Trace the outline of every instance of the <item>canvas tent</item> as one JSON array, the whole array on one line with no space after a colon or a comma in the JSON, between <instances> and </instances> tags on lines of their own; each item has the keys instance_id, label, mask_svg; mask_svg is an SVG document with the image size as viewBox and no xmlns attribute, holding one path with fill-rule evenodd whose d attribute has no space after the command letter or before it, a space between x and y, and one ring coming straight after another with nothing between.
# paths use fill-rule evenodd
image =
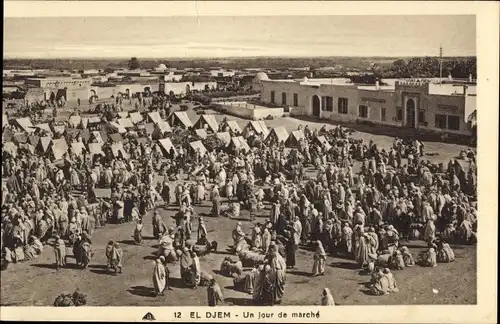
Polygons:
<instances>
[{"instance_id":1,"label":"canvas tent","mask_svg":"<svg viewBox=\"0 0 500 324\"><path fill-rule=\"evenodd\" d=\"M17 144L23 144L28 142L28 134L24 133L17 133L13 135L13 141Z\"/></svg>"},{"instance_id":2,"label":"canvas tent","mask_svg":"<svg viewBox=\"0 0 500 324\"><path fill-rule=\"evenodd\" d=\"M134 113L130 113L129 116L133 123L135 124L139 123L143 121L143 116L138 112L132 112Z\"/></svg>"},{"instance_id":3,"label":"canvas tent","mask_svg":"<svg viewBox=\"0 0 500 324\"><path fill-rule=\"evenodd\" d=\"M123 140L123 138L121 134L117 133L112 133L114 134L110 134L109 137L110 140L115 143L122 142Z\"/></svg>"},{"instance_id":4,"label":"canvas tent","mask_svg":"<svg viewBox=\"0 0 500 324\"><path fill-rule=\"evenodd\" d=\"M7 118L6 114L2 114L2 128L6 126L7 124L8 126L8 116Z\"/></svg>"},{"instance_id":5,"label":"canvas tent","mask_svg":"<svg viewBox=\"0 0 500 324\"><path fill-rule=\"evenodd\" d=\"M280 126L273 128L265 140L266 143L274 143L278 144L287 140L289 135L285 128L283 126Z\"/></svg>"},{"instance_id":6,"label":"canvas tent","mask_svg":"<svg viewBox=\"0 0 500 324\"><path fill-rule=\"evenodd\" d=\"M120 156L124 159L128 159L129 157L129 156L122 146L124 145L120 142L121 143L115 143L111 144L110 149L111 147L111 151L114 157L120 157Z\"/></svg>"},{"instance_id":7,"label":"canvas tent","mask_svg":"<svg viewBox=\"0 0 500 324\"><path fill-rule=\"evenodd\" d=\"M296 131L292 131L289 136L285 143L286 146L288 147L292 147L299 146L300 139L301 140L305 140L305 135L303 131L301 130L294 130Z\"/></svg>"},{"instance_id":8,"label":"canvas tent","mask_svg":"<svg viewBox=\"0 0 500 324\"><path fill-rule=\"evenodd\" d=\"M47 152L51 144L52 140L50 137L41 137L38 142L37 146L35 147L42 153L43 153Z\"/></svg>"},{"instance_id":9,"label":"canvas tent","mask_svg":"<svg viewBox=\"0 0 500 324\"><path fill-rule=\"evenodd\" d=\"M81 116L77 115L72 115L74 116L70 116L69 121L70 128L71 127L76 128L81 124L82 120Z\"/></svg>"},{"instance_id":10,"label":"canvas tent","mask_svg":"<svg viewBox=\"0 0 500 324\"><path fill-rule=\"evenodd\" d=\"M7 152L14 157L18 156L17 155L18 147L12 142L7 142L3 144L3 149Z\"/></svg>"},{"instance_id":11,"label":"canvas tent","mask_svg":"<svg viewBox=\"0 0 500 324\"><path fill-rule=\"evenodd\" d=\"M110 198L112 197L112 193L111 189L107 188L96 188L94 189L94 193L97 199L98 198Z\"/></svg>"},{"instance_id":12,"label":"canvas tent","mask_svg":"<svg viewBox=\"0 0 500 324\"><path fill-rule=\"evenodd\" d=\"M317 141L324 147L328 150L330 150L332 147L328 141L324 136L317 136L316 138L316 142Z\"/></svg>"},{"instance_id":13,"label":"canvas tent","mask_svg":"<svg viewBox=\"0 0 500 324\"><path fill-rule=\"evenodd\" d=\"M216 120L215 115L200 115L199 120L195 123L194 127L198 129L206 129L214 133L217 133L219 129L219 126Z\"/></svg>"},{"instance_id":14,"label":"canvas tent","mask_svg":"<svg viewBox=\"0 0 500 324\"><path fill-rule=\"evenodd\" d=\"M78 132L78 135L82 137L83 142L86 143L89 141L91 133L90 132L88 129L83 129Z\"/></svg>"},{"instance_id":15,"label":"canvas tent","mask_svg":"<svg viewBox=\"0 0 500 324\"><path fill-rule=\"evenodd\" d=\"M2 138L2 142L7 142L12 141L13 135L12 131L7 129L3 131Z\"/></svg>"},{"instance_id":16,"label":"canvas tent","mask_svg":"<svg viewBox=\"0 0 500 324\"><path fill-rule=\"evenodd\" d=\"M134 128L134 125L131 119L129 118L121 118L117 120L117 123L121 126L125 128Z\"/></svg>"},{"instance_id":17,"label":"canvas tent","mask_svg":"<svg viewBox=\"0 0 500 324\"><path fill-rule=\"evenodd\" d=\"M86 128L88 128L91 130L99 130L101 127L101 118L97 116L92 116L94 117L90 117L87 122Z\"/></svg>"},{"instance_id":18,"label":"canvas tent","mask_svg":"<svg viewBox=\"0 0 500 324\"><path fill-rule=\"evenodd\" d=\"M121 134L123 134L127 132L127 130L121 125L116 122L111 122L108 124L111 129Z\"/></svg>"},{"instance_id":19,"label":"canvas tent","mask_svg":"<svg viewBox=\"0 0 500 324\"><path fill-rule=\"evenodd\" d=\"M93 131L90 136L89 142L94 142L94 140L98 143L102 145L105 143L104 139L102 138L101 133L97 131Z\"/></svg>"},{"instance_id":20,"label":"canvas tent","mask_svg":"<svg viewBox=\"0 0 500 324\"><path fill-rule=\"evenodd\" d=\"M31 121L29 118L19 118L15 120L15 124L19 127L24 131L28 133L31 133L35 131L35 130Z\"/></svg>"},{"instance_id":21,"label":"canvas tent","mask_svg":"<svg viewBox=\"0 0 500 324\"><path fill-rule=\"evenodd\" d=\"M150 135L154 132L155 128L155 124L153 123L147 123L145 126L146 133L149 135Z\"/></svg>"},{"instance_id":22,"label":"canvas tent","mask_svg":"<svg viewBox=\"0 0 500 324\"><path fill-rule=\"evenodd\" d=\"M53 134L51 129L48 123L41 123L43 124L38 124L34 126L35 130L35 132L34 133L38 135L42 134L45 132L46 132L50 135L52 135Z\"/></svg>"},{"instance_id":23,"label":"canvas tent","mask_svg":"<svg viewBox=\"0 0 500 324\"><path fill-rule=\"evenodd\" d=\"M85 147L83 143L81 142L75 142L71 143L71 148L74 153L78 156L81 156L85 150Z\"/></svg>"},{"instance_id":24,"label":"canvas tent","mask_svg":"<svg viewBox=\"0 0 500 324\"><path fill-rule=\"evenodd\" d=\"M49 148L49 151L53 156L56 160L58 160L62 159L65 153L67 153L69 148L65 139L61 138L62 139L53 139Z\"/></svg>"},{"instance_id":25,"label":"canvas tent","mask_svg":"<svg viewBox=\"0 0 500 324\"><path fill-rule=\"evenodd\" d=\"M170 153L170 149L173 148L175 153L177 153L177 152L170 139L171 138L166 138L158 140L159 143L161 148L162 148L164 155Z\"/></svg>"},{"instance_id":26,"label":"canvas tent","mask_svg":"<svg viewBox=\"0 0 500 324\"><path fill-rule=\"evenodd\" d=\"M88 127L88 124L89 118L83 117L81 119L80 128L85 129L89 128Z\"/></svg>"},{"instance_id":27,"label":"canvas tent","mask_svg":"<svg viewBox=\"0 0 500 324\"><path fill-rule=\"evenodd\" d=\"M123 112L119 112L117 113L117 117L120 119L124 119L128 117L129 115L129 113L125 111Z\"/></svg>"},{"instance_id":28,"label":"canvas tent","mask_svg":"<svg viewBox=\"0 0 500 324\"><path fill-rule=\"evenodd\" d=\"M150 141L149 138L145 137L138 137L140 138L136 138L136 142L137 140L138 145L142 145L146 144Z\"/></svg>"},{"instance_id":29,"label":"canvas tent","mask_svg":"<svg viewBox=\"0 0 500 324\"><path fill-rule=\"evenodd\" d=\"M216 134L217 138L219 138L222 142L223 140L224 146L228 146L230 144L231 140L231 136L229 132L220 132Z\"/></svg>"},{"instance_id":30,"label":"canvas tent","mask_svg":"<svg viewBox=\"0 0 500 324\"><path fill-rule=\"evenodd\" d=\"M155 112L149 112L147 115L147 122L156 124L157 123L161 121L162 121L162 119L160 115L157 111L153 111Z\"/></svg>"},{"instance_id":31,"label":"canvas tent","mask_svg":"<svg viewBox=\"0 0 500 324\"><path fill-rule=\"evenodd\" d=\"M163 132L172 132L172 130L169 124L166 122L162 120L161 121L157 123L157 127Z\"/></svg>"},{"instance_id":32,"label":"canvas tent","mask_svg":"<svg viewBox=\"0 0 500 324\"><path fill-rule=\"evenodd\" d=\"M34 146L35 147L36 147L40 139L40 137L35 135L31 135L29 136L28 137L28 143Z\"/></svg>"},{"instance_id":33,"label":"canvas tent","mask_svg":"<svg viewBox=\"0 0 500 324\"><path fill-rule=\"evenodd\" d=\"M100 154L104 156L104 153L102 149L102 145L98 143L89 143L88 145L87 143L88 151L89 151L91 155Z\"/></svg>"},{"instance_id":34,"label":"canvas tent","mask_svg":"<svg viewBox=\"0 0 500 324\"><path fill-rule=\"evenodd\" d=\"M53 124L52 127L54 131L54 133L60 134L64 134L64 133L66 129L65 125L63 124Z\"/></svg>"},{"instance_id":35,"label":"canvas tent","mask_svg":"<svg viewBox=\"0 0 500 324\"><path fill-rule=\"evenodd\" d=\"M154 126L154 130L152 134L152 139L155 140L161 139L166 137L166 133L171 132L171 129L167 122L162 121Z\"/></svg>"},{"instance_id":36,"label":"canvas tent","mask_svg":"<svg viewBox=\"0 0 500 324\"><path fill-rule=\"evenodd\" d=\"M265 138L268 136L269 132L268 128L264 121L251 121L245 126L243 134L248 135L252 132L257 135L261 135Z\"/></svg>"},{"instance_id":37,"label":"canvas tent","mask_svg":"<svg viewBox=\"0 0 500 324\"><path fill-rule=\"evenodd\" d=\"M205 156L205 155L207 152L207 150L201 141L195 141L190 143L189 142L191 149L194 151L192 152L196 152L199 150L201 157Z\"/></svg>"},{"instance_id":38,"label":"canvas tent","mask_svg":"<svg viewBox=\"0 0 500 324\"><path fill-rule=\"evenodd\" d=\"M193 125L186 112L182 111L172 113L169 117L168 122L169 122L171 126L177 126L186 129L193 126Z\"/></svg>"},{"instance_id":39,"label":"canvas tent","mask_svg":"<svg viewBox=\"0 0 500 324\"><path fill-rule=\"evenodd\" d=\"M232 137L229 145L230 149L234 150L237 149L244 149L246 153L250 152L251 148L250 147L246 141L242 136L238 136L236 137Z\"/></svg>"},{"instance_id":40,"label":"canvas tent","mask_svg":"<svg viewBox=\"0 0 500 324\"><path fill-rule=\"evenodd\" d=\"M226 126L223 128L226 128L234 133L242 133L242 131L238 124L235 120L229 120L231 121L227 121L224 126Z\"/></svg>"},{"instance_id":41,"label":"canvas tent","mask_svg":"<svg viewBox=\"0 0 500 324\"><path fill-rule=\"evenodd\" d=\"M207 138L208 136L207 131L206 133L205 129L196 129L195 132L198 137L203 140Z\"/></svg>"},{"instance_id":42,"label":"canvas tent","mask_svg":"<svg viewBox=\"0 0 500 324\"><path fill-rule=\"evenodd\" d=\"M20 144L19 147L21 149L23 149L30 152L32 154L36 153L35 152L35 150L34 146L28 143L23 143L25 144Z\"/></svg>"}]
</instances>

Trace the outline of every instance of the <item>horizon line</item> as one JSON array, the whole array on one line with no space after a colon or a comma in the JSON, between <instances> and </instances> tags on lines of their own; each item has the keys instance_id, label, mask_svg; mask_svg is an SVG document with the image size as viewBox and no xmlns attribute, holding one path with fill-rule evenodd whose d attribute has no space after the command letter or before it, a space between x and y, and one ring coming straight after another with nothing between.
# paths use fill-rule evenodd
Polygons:
<instances>
[{"instance_id":1,"label":"horizon line","mask_svg":"<svg viewBox=\"0 0 500 324\"><path fill-rule=\"evenodd\" d=\"M392 56L376 55L372 56L362 55L345 55L323 56L304 56L282 55L269 55L247 56L202 56L198 57L194 56L186 57L142 57L138 56L108 57L59 57L46 58L24 57L20 56L14 57L6 57L5 54L3 60L15 59L28 60L58 60L62 59L77 60L87 60L91 59L96 60L125 59L130 59L131 57L135 57L139 59L150 60L187 60L206 59L204 60L213 59L255 59L264 58L303 59L314 59L337 58L405 58L422 57L439 58L439 55L402 55ZM444 56L441 58L477 58L477 54L473 55L462 55Z\"/></svg>"}]
</instances>

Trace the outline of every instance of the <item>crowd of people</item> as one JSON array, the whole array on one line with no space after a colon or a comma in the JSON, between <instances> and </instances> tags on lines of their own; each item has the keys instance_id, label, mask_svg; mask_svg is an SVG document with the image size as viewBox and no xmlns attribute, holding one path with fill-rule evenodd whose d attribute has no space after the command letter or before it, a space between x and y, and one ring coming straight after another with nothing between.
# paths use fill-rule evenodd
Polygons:
<instances>
[{"instance_id":1,"label":"crowd of people","mask_svg":"<svg viewBox=\"0 0 500 324\"><path fill-rule=\"evenodd\" d=\"M168 228L157 210L152 214L153 235L160 243L152 280L157 296L168 289L171 263L179 264L183 284L188 288L207 287L209 305L214 306L223 302L222 291L214 277L202 269L199 256L218 251L218 241L209 241L205 220L196 213L197 206L207 200L213 205L209 217L240 218L241 210L247 210L254 225L251 233L245 233L240 222L231 233L233 244L230 248L234 256L224 259L220 273L234 278L235 288L250 294L253 305L272 305L282 303L286 287L286 272L296 267L298 249L314 249L311 276L323 276L328 256L354 259L361 271L373 276L369 291L375 295L395 293L398 289L392 270L399 270L416 265L431 267L456 260L450 244L474 244L477 240L477 169L474 152L470 149L462 156L469 166L452 159L447 166L433 164L426 159L424 145L420 141L396 139L391 147L381 149L371 141L356 140L350 136L351 131L340 126L330 130L324 128L312 130L308 126L298 129L303 135L292 149L283 142L269 142L256 132L245 134L252 150L219 148L203 152L181 145L165 153L152 139L140 142L133 138L125 139L122 153L109 149L100 154L76 153L69 149L60 162L20 147L15 155L2 150L2 175L6 180L2 185L2 260L4 264L37 258L48 243L54 247L56 268L67 266L67 247L71 246L78 266L85 268L93 261L92 238L95 231L109 223L135 222L133 236L136 244L143 244L142 232L146 215L160 205L176 205L179 209L175 216L175 227ZM107 267L118 276L123 270L123 251L118 242L110 241L106 248ZM422 240L427 243L427 250L415 259L403 241ZM321 299L323 305L335 305L329 289L325 288ZM190 179L178 181L187 165L196 165ZM271 207L268 220L255 223L256 216L264 213L268 203ZM81 137L66 137L68 142L83 141ZM310 176L306 171L312 166L318 174ZM198 228L193 232L193 222L198 220ZM242 135L229 130L233 136Z\"/></svg>"}]
</instances>

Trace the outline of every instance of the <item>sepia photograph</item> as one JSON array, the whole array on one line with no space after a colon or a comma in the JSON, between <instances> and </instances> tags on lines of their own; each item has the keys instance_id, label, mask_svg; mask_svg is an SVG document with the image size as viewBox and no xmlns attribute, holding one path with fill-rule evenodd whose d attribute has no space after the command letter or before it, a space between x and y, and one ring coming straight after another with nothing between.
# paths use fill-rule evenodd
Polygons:
<instances>
[{"instance_id":1,"label":"sepia photograph","mask_svg":"<svg viewBox=\"0 0 500 324\"><path fill-rule=\"evenodd\" d=\"M496 216L496 210L486 212L478 204L478 160L488 158L488 147L498 146L495 129L478 155L478 109L484 107L478 66L478 16L472 14L336 14L334 9L318 15L231 15L203 14L204 1L188 3L191 14L145 16L119 14L118 7L126 2L114 1L117 13L105 16L96 1L88 16L74 12L4 16L2 126L1 306L81 307L86 306L257 306L478 305L478 247L490 233L479 233L477 220ZM242 313L241 319L266 321L277 314L262 312ZM309 315L293 312L295 321ZM155 320L153 311L142 320ZM497 205L496 194L489 203Z\"/></svg>"}]
</instances>

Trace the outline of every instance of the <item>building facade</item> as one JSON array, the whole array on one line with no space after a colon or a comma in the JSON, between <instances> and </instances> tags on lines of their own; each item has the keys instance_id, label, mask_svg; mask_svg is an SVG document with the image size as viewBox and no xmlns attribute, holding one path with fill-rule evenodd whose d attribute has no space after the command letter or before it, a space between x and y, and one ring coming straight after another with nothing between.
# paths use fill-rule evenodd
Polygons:
<instances>
[{"instance_id":1,"label":"building facade","mask_svg":"<svg viewBox=\"0 0 500 324\"><path fill-rule=\"evenodd\" d=\"M255 87L261 91L261 101L266 104L286 106L292 107L292 114L297 115L304 115L350 123L366 121L376 124L411 128L467 135L470 134L470 125L466 120L476 108L476 86L472 84L455 84L451 83L441 84L434 83L428 80L397 80L391 85L381 86L377 85L373 86L359 85L345 83L337 84L332 80L310 80L306 78L299 80L270 80L259 74L254 81Z\"/></svg>"},{"instance_id":2,"label":"building facade","mask_svg":"<svg viewBox=\"0 0 500 324\"><path fill-rule=\"evenodd\" d=\"M58 100L64 97L66 101L86 100L89 99L92 80L90 79L77 79L69 77L52 77L48 78L29 78L25 80L25 84L40 89L43 93L43 98L39 99L50 100Z\"/></svg>"}]
</instances>

